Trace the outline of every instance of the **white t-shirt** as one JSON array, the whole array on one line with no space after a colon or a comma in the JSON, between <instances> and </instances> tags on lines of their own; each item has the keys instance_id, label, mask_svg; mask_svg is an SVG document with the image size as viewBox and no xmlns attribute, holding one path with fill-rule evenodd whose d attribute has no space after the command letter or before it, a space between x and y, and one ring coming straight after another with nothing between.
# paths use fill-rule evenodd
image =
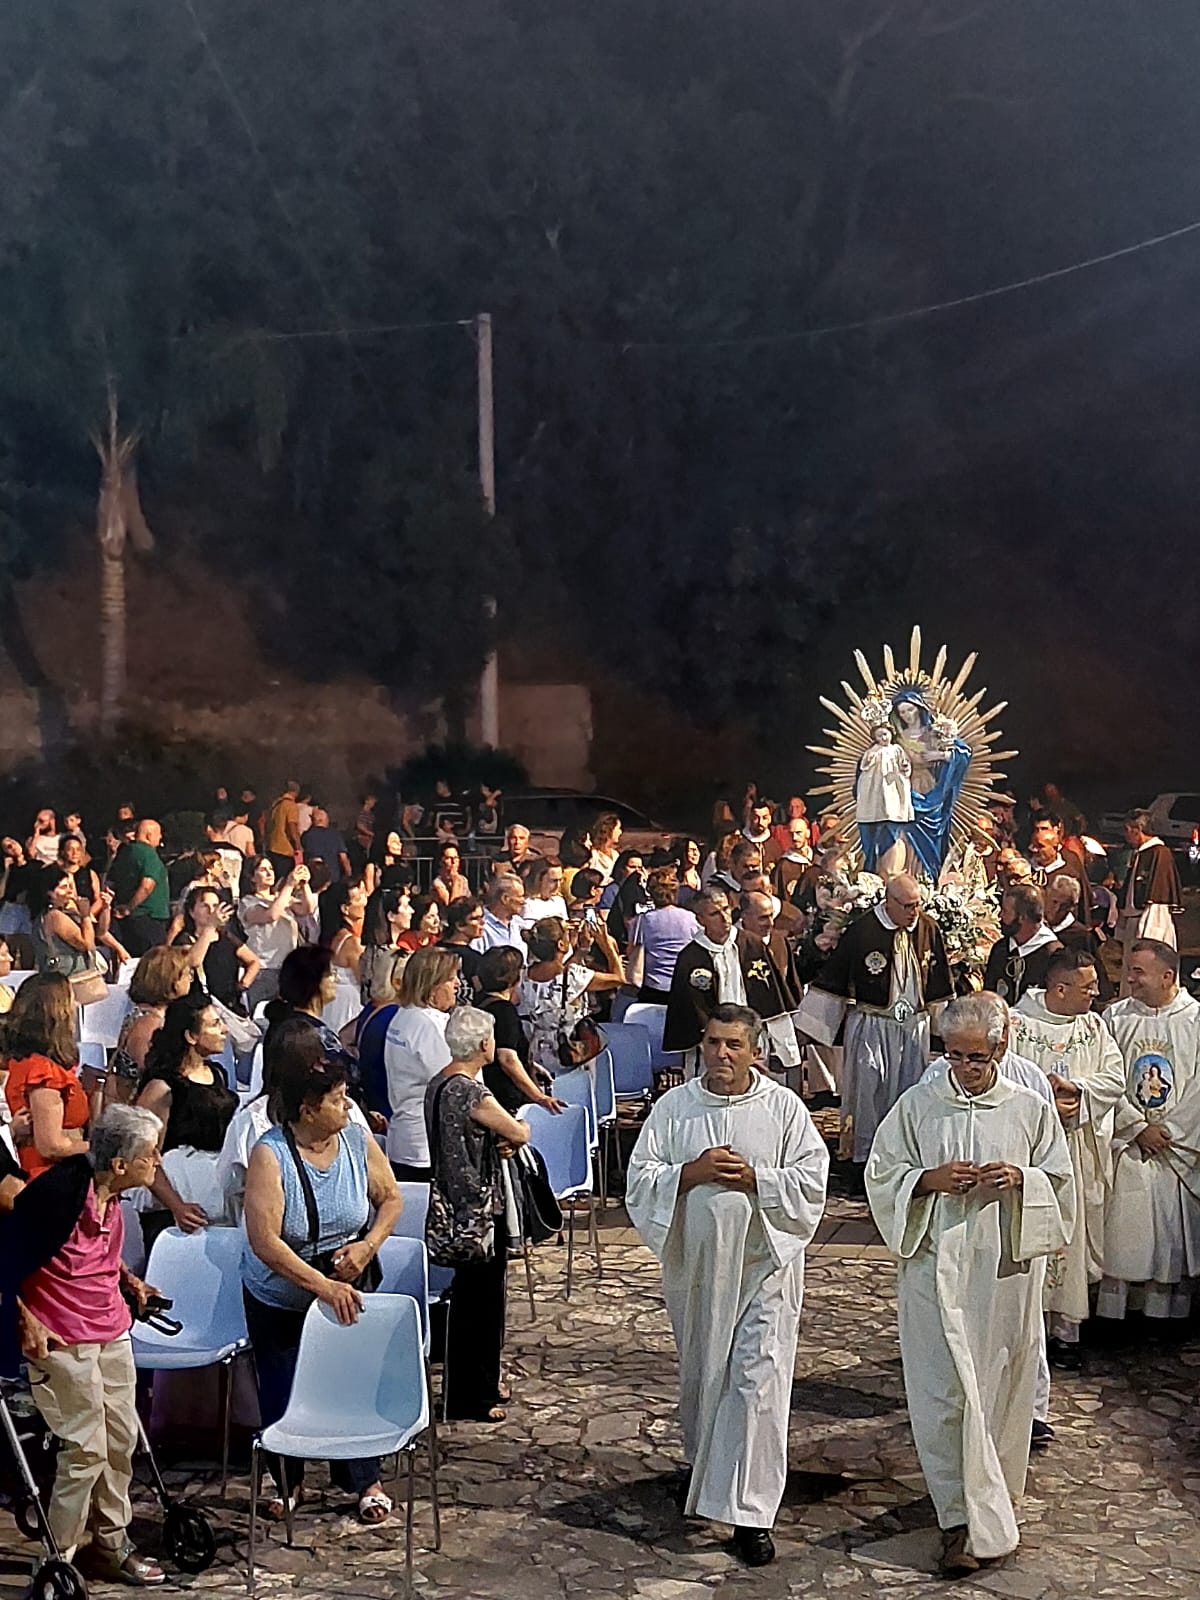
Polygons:
<instances>
[{"instance_id":1,"label":"white t-shirt","mask_svg":"<svg viewBox=\"0 0 1200 1600\"><path fill-rule=\"evenodd\" d=\"M546 899L534 898L526 898L522 918L525 924L531 926L542 918L555 917L567 920L567 909L565 901L561 894Z\"/></svg>"},{"instance_id":2,"label":"white t-shirt","mask_svg":"<svg viewBox=\"0 0 1200 1600\"><path fill-rule=\"evenodd\" d=\"M427 1166L430 1160L424 1110L425 1092L429 1082L452 1060L444 1036L449 1014L430 1007L400 1007L386 1030L384 1056L389 1102L393 1109L387 1137L387 1155L391 1161L412 1166Z\"/></svg>"},{"instance_id":3,"label":"white t-shirt","mask_svg":"<svg viewBox=\"0 0 1200 1600\"><path fill-rule=\"evenodd\" d=\"M299 930L296 921L289 911L277 921L247 925L244 913L251 908L268 910L275 900L273 895L245 896L238 904L239 919L246 933L246 943L262 965L264 970L278 970L286 957L299 944Z\"/></svg>"},{"instance_id":4,"label":"white t-shirt","mask_svg":"<svg viewBox=\"0 0 1200 1600\"><path fill-rule=\"evenodd\" d=\"M33 838L31 842L30 856L40 864L46 866L54 866L57 862L60 846L61 834L40 835Z\"/></svg>"}]
</instances>

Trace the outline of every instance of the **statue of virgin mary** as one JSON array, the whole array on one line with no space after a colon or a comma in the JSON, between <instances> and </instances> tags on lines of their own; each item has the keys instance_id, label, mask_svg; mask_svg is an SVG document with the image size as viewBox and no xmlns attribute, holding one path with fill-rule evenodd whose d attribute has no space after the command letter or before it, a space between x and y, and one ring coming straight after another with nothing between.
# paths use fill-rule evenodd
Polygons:
<instances>
[{"instance_id":1,"label":"statue of virgin mary","mask_svg":"<svg viewBox=\"0 0 1200 1600\"><path fill-rule=\"evenodd\" d=\"M923 690L915 686L901 688L893 695L890 721L896 742L908 757L911 766L912 820L902 825L902 831L914 857L935 884L949 848L954 807L971 761L971 747L959 736L956 724L949 718L934 718Z\"/></svg>"}]
</instances>

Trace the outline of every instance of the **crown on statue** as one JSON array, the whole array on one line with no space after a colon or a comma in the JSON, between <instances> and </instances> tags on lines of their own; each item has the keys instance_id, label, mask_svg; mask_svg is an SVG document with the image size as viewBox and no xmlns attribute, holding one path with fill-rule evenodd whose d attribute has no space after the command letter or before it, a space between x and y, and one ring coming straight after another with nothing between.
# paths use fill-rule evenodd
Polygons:
<instances>
[{"instance_id":1,"label":"crown on statue","mask_svg":"<svg viewBox=\"0 0 1200 1600\"><path fill-rule=\"evenodd\" d=\"M892 707L888 701L880 697L869 697L863 701L860 714L867 726L873 730L888 723Z\"/></svg>"}]
</instances>

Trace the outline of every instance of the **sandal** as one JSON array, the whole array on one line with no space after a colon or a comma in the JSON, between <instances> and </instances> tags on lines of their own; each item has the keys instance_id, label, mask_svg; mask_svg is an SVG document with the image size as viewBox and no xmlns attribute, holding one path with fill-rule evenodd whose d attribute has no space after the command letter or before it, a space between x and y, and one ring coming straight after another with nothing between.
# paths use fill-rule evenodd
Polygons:
<instances>
[{"instance_id":1,"label":"sandal","mask_svg":"<svg viewBox=\"0 0 1200 1600\"><path fill-rule=\"evenodd\" d=\"M387 1494L382 1491L363 1495L358 1502L358 1515L360 1522L369 1525L378 1525L387 1521L393 1509L393 1502Z\"/></svg>"},{"instance_id":2,"label":"sandal","mask_svg":"<svg viewBox=\"0 0 1200 1600\"><path fill-rule=\"evenodd\" d=\"M285 1521L287 1516L287 1508L281 1495L277 1493L260 1501L259 1513L265 1520L277 1523ZM307 1500L302 1486L289 1496L291 1509L293 1513Z\"/></svg>"},{"instance_id":3,"label":"sandal","mask_svg":"<svg viewBox=\"0 0 1200 1600\"><path fill-rule=\"evenodd\" d=\"M511 1403L513 1398L513 1392L511 1384L502 1382L498 1385L497 1392L497 1397L498 1401L501 1406Z\"/></svg>"}]
</instances>

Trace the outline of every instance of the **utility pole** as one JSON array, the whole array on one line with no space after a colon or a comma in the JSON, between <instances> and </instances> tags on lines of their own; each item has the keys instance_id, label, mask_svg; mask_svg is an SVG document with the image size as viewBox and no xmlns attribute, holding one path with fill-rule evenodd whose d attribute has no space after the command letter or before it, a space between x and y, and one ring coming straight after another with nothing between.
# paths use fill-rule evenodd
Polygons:
<instances>
[{"instance_id":1,"label":"utility pole","mask_svg":"<svg viewBox=\"0 0 1200 1600\"><path fill-rule=\"evenodd\" d=\"M478 425L478 449L480 485L485 512L489 518L494 517L496 508L495 481L493 365L492 356L492 316L482 312L475 319L474 328L477 351ZM498 747L500 740L499 717L499 679L497 654L493 643L483 667L479 690L481 737L483 745ZM486 626L492 632L496 616L496 601L494 595L487 595L483 602Z\"/></svg>"}]
</instances>

